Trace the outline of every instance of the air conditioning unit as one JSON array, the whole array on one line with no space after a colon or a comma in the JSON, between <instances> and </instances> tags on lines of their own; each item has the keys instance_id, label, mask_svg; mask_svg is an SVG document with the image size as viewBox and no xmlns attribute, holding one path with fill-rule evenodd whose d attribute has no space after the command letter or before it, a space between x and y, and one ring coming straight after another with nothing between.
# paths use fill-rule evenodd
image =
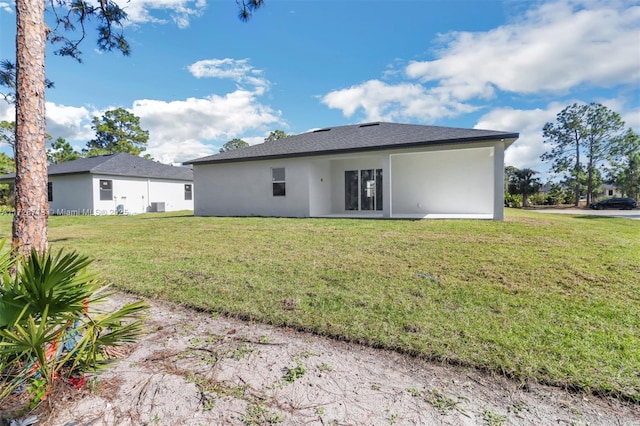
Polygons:
<instances>
[{"instance_id":1,"label":"air conditioning unit","mask_svg":"<svg viewBox=\"0 0 640 426\"><path fill-rule=\"evenodd\" d=\"M151 202L150 205L149 211L152 212L165 212L165 203L163 202Z\"/></svg>"}]
</instances>

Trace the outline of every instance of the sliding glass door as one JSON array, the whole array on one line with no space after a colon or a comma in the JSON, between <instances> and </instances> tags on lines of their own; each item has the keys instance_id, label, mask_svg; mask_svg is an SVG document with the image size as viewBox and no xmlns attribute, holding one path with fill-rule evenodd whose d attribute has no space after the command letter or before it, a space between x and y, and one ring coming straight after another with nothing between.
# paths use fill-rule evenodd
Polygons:
<instances>
[{"instance_id":1,"label":"sliding glass door","mask_svg":"<svg viewBox=\"0 0 640 426\"><path fill-rule=\"evenodd\" d=\"M345 210L350 211L382 211L383 207L382 198L382 169L363 169L361 170L351 170L345 171Z\"/></svg>"},{"instance_id":2,"label":"sliding glass door","mask_svg":"<svg viewBox=\"0 0 640 426\"><path fill-rule=\"evenodd\" d=\"M359 175L357 170L351 170L349 171L345 171L345 210L350 211L355 211L359 210L359 200L358 196L359 192Z\"/></svg>"}]
</instances>

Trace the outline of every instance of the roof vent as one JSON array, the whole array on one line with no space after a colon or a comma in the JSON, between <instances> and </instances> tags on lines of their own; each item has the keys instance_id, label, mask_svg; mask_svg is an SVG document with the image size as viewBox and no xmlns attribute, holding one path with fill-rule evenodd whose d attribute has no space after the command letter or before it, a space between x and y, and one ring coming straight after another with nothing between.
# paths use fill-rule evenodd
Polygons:
<instances>
[{"instance_id":1,"label":"roof vent","mask_svg":"<svg viewBox=\"0 0 640 426\"><path fill-rule=\"evenodd\" d=\"M376 126L380 125L380 123L366 123L368 124L363 124L359 126L360 128Z\"/></svg>"},{"instance_id":2,"label":"roof vent","mask_svg":"<svg viewBox=\"0 0 640 426\"><path fill-rule=\"evenodd\" d=\"M323 128L325 129L320 129L313 131L313 133L326 132L331 130L331 128Z\"/></svg>"}]
</instances>

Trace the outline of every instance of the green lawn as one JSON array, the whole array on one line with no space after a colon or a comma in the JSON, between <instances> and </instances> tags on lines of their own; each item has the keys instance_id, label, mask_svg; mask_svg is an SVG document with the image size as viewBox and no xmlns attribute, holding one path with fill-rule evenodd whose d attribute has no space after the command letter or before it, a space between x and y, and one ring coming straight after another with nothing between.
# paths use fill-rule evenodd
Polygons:
<instances>
[{"instance_id":1,"label":"green lawn","mask_svg":"<svg viewBox=\"0 0 640 426\"><path fill-rule=\"evenodd\" d=\"M508 209L506 222L462 220L373 220L250 218L202 218L183 214L150 214L127 217L51 217L49 235L52 249L73 249L97 259L93 266L118 288L150 297L167 299L198 308L411 353L423 357L482 368L522 380L528 379L640 401L640 222L634 220L545 214ZM10 234L11 216L0 217L0 231Z\"/></svg>"}]
</instances>

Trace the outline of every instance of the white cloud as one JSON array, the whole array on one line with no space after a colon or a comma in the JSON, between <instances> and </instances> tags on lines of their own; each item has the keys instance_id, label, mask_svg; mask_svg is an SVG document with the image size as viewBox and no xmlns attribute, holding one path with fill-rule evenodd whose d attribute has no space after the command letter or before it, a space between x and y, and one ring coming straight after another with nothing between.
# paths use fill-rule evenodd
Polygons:
<instances>
[{"instance_id":1,"label":"white cloud","mask_svg":"<svg viewBox=\"0 0 640 426\"><path fill-rule=\"evenodd\" d=\"M246 142L250 145L254 145L258 144L263 143L266 138L267 138L271 131L267 131L261 136L246 137L240 138Z\"/></svg>"},{"instance_id":2,"label":"white cloud","mask_svg":"<svg viewBox=\"0 0 640 426\"><path fill-rule=\"evenodd\" d=\"M103 112L91 111L85 107L76 107L60 105L50 102L46 102L45 106L46 110L46 132L55 139L61 137L70 142L74 148L79 150L85 147L87 141L93 138L95 134L91 128L91 120L94 115L102 115ZM0 121L15 121L15 111L14 106L2 101L0 104Z\"/></svg>"},{"instance_id":3,"label":"white cloud","mask_svg":"<svg viewBox=\"0 0 640 426\"><path fill-rule=\"evenodd\" d=\"M177 163L215 153L227 141L237 137L242 138L250 143L262 142L268 133L267 129L284 124L280 117L280 112L258 102L254 93L243 90L237 90L223 96L213 95L202 98L189 98L184 100L168 101L145 99L135 101L129 111L140 118L141 127L149 132L149 140L146 152L163 163ZM63 137L77 149L81 149L96 135L90 126L93 116L101 117L107 110L118 108L113 106L98 110L82 107L70 107L49 102L45 105L47 109L47 132L55 138ZM244 137L248 134L266 134L261 137ZM4 112L0 108L0 118Z\"/></svg>"},{"instance_id":4,"label":"white cloud","mask_svg":"<svg viewBox=\"0 0 640 426\"><path fill-rule=\"evenodd\" d=\"M191 18L202 16L206 7L206 0L116 0L120 5L128 14L128 22L134 24L152 23L161 24L168 23L167 19L156 16L159 11L162 14L167 14L171 21L175 23L180 28L185 28L189 27Z\"/></svg>"},{"instance_id":5,"label":"white cloud","mask_svg":"<svg viewBox=\"0 0 640 426\"><path fill-rule=\"evenodd\" d=\"M141 127L149 132L149 140L146 152L162 162L171 163L181 162L211 154L229 140L237 137L243 138L249 143L262 142L268 133L267 128L285 125L280 117L281 113L259 102L257 98L265 92L270 84L262 75L262 71L252 67L246 59L239 60L229 59L211 59L197 62L189 66L189 71L197 78L213 77L232 80L240 86L248 86L248 90L241 88L222 96L213 94L205 97L168 101L149 99L135 100L129 111L140 118ZM56 138L61 136L70 141L77 140L81 148L96 135L91 128L91 121L94 116L102 116L105 111L118 107L107 107L100 111L69 107L47 103L47 131ZM245 137L265 132L265 136Z\"/></svg>"},{"instance_id":6,"label":"white cloud","mask_svg":"<svg viewBox=\"0 0 640 426\"><path fill-rule=\"evenodd\" d=\"M46 102L46 119L47 133L51 135L54 139L61 137L70 141L76 141L80 140L84 141L83 146L89 140L93 138L95 134L91 128L91 120L94 115L99 115L97 112L91 111L84 107L74 107L55 104L51 102Z\"/></svg>"},{"instance_id":7,"label":"white cloud","mask_svg":"<svg viewBox=\"0 0 640 426\"><path fill-rule=\"evenodd\" d=\"M262 95L270 86L270 82L263 77L263 71L255 68L250 65L248 59L236 59L227 58L223 59L210 59L198 61L188 67L189 72L197 78L210 78L229 79L241 86L252 86L258 95Z\"/></svg>"},{"instance_id":8,"label":"white cloud","mask_svg":"<svg viewBox=\"0 0 640 426\"><path fill-rule=\"evenodd\" d=\"M509 93L539 98L570 94L574 91L592 88L611 88L627 85L637 88L640 77L640 55L638 51L638 35L640 31L640 8L635 1L621 0L561 0L555 2L533 3L534 7L517 20L486 32L454 32L441 35L439 41L440 47L434 60L410 62L404 69L404 79L392 84L371 80L343 89L333 91L321 97L321 102L331 108L340 109L347 118L361 111L367 120L406 119L428 123L478 110L478 100L484 105L499 94ZM397 78L395 62L391 71L385 71L384 76Z\"/></svg>"},{"instance_id":9,"label":"white cloud","mask_svg":"<svg viewBox=\"0 0 640 426\"><path fill-rule=\"evenodd\" d=\"M622 118L625 122L627 128L632 127L636 133L640 133L640 107L637 107L634 109L626 112L622 114Z\"/></svg>"},{"instance_id":10,"label":"white cloud","mask_svg":"<svg viewBox=\"0 0 640 426\"><path fill-rule=\"evenodd\" d=\"M2 99L0 99L0 121L15 121L15 110L13 105L6 102Z\"/></svg>"},{"instance_id":11,"label":"white cloud","mask_svg":"<svg viewBox=\"0 0 640 426\"><path fill-rule=\"evenodd\" d=\"M543 144L542 129L546 123L554 121L557 113L561 111L565 106L558 103L552 103L545 109L521 110L510 108L503 108L495 109L480 118L474 128L481 129L514 131L520 134L520 138L505 151L505 164L521 168L530 168L540 172L546 171L546 167L541 167L540 157L548 148Z\"/></svg>"},{"instance_id":12,"label":"white cloud","mask_svg":"<svg viewBox=\"0 0 640 426\"><path fill-rule=\"evenodd\" d=\"M192 19L202 16L207 6L207 0L114 0L127 14L127 20L123 22L126 25L134 25L150 23L157 24L165 24L172 22L181 29L188 28ZM0 10L9 13L13 14L13 2L0 1ZM98 4L98 0L93 0L93 4Z\"/></svg>"},{"instance_id":13,"label":"white cloud","mask_svg":"<svg viewBox=\"0 0 640 426\"><path fill-rule=\"evenodd\" d=\"M76 107L60 105L50 102L46 102L45 106L46 110L46 132L55 139L61 137L70 141L82 141L82 147L90 139L94 137L94 133L91 128L91 120L94 115L101 115L98 112L90 111L84 107ZM0 120L15 121L15 108L5 102L0 102Z\"/></svg>"},{"instance_id":14,"label":"white cloud","mask_svg":"<svg viewBox=\"0 0 640 426\"><path fill-rule=\"evenodd\" d=\"M281 124L280 113L256 101L255 94L244 90L237 90L224 96L212 95L205 98L189 98L185 100L168 102L156 100L139 100L134 103L132 112L139 117L143 128L149 130L150 138L147 151L156 158L169 159L173 162L180 162L214 153L216 147L222 146L227 141L237 137L241 138L247 134L274 124Z\"/></svg>"},{"instance_id":15,"label":"white cloud","mask_svg":"<svg viewBox=\"0 0 640 426\"><path fill-rule=\"evenodd\" d=\"M472 112L476 108L457 102L448 100L428 91L422 85L409 83L392 85L376 80L370 80L361 84L345 89L332 91L321 98L321 102L333 109L340 109L347 118L355 114L357 110L362 109L368 121L392 121L416 119L427 122L444 117L452 117L464 113Z\"/></svg>"},{"instance_id":16,"label":"white cloud","mask_svg":"<svg viewBox=\"0 0 640 426\"><path fill-rule=\"evenodd\" d=\"M580 85L611 87L624 83L636 82L640 77L640 56L638 52L638 33L640 21L640 7L628 2L587 0L589 1L562 1L542 4L539 8L532 9L518 22L480 33L460 32L448 34L442 37L445 47L440 51L436 60L410 63L406 70L407 76L425 82L438 82L442 90L448 91L454 98L462 101L478 97L485 98L493 96L496 89L521 94L546 92L551 93L565 93Z\"/></svg>"}]
</instances>

